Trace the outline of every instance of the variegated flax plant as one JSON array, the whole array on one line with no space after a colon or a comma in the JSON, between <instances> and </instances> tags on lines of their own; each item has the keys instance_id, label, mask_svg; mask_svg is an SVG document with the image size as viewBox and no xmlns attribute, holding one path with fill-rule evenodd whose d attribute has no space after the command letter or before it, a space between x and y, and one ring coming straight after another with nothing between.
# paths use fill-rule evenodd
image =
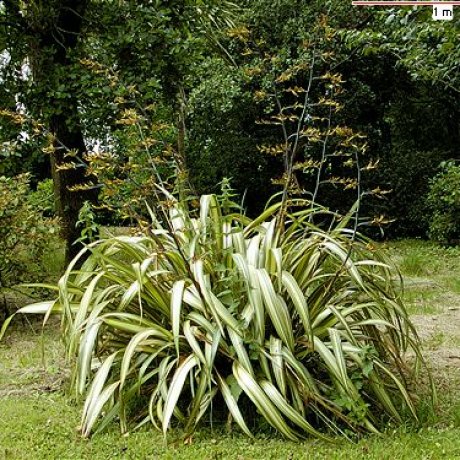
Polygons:
<instances>
[{"instance_id":1,"label":"variegated flax plant","mask_svg":"<svg viewBox=\"0 0 460 460\"><path fill-rule=\"evenodd\" d=\"M189 212L183 204L168 194L163 215L151 211L152 227L141 236L121 236L98 240L86 246L90 254L78 271L74 269L79 256L69 266L56 288L58 299L24 307L22 313L60 314L67 353L72 367L72 391L84 400L80 432L86 437L118 419L123 433L149 423L165 434L174 427L182 426L188 436L205 420L225 420L251 437L263 420L289 440L299 440L311 436L326 439L353 433L379 432L389 422L400 422L406 417L418 419L412 384L422 361L417 335L400 298L395 275L386 259L365 239L347 227L348 218L342 218L327 232L313 225L310 214L328 212L297 199L290 203L283 230L277 230L276 218L282 203L273 204L254 220L230 209L223 213L218 196L201 196L199 212ZM410 351L412 358L406 363L405 354Z\"/></svg>"}]
</instances>

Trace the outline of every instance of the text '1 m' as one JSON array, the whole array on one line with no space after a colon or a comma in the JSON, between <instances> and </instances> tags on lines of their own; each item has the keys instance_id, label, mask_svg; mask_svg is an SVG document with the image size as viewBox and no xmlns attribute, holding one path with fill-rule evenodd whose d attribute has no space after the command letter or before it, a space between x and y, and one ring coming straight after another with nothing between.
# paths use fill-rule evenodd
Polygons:
<instances>
[{"instance_id":1,"label":"text '1 m'","mask_svg":"<svg viewBox=\"0 0 460 460\"><path fill-rule=\"evenodd\" d=\"M454 15L453 12L453 5L451 4L440 4L436 5L433 5L433 12L432 16L433 20L452 20Z\"/></svg>"},{"instance_id":2,"label":"text '1 m'","mask_svg":"<svg viewBox=\"0 0 460 460\"><path fill-rule=\"evenodd\" d=\"M381 7L399 7L420 6L433 7L432 19L438 21L445 20L453 20L454 16L454 6L460 6L460 0L455 0L448 2L441 1L413 0L356 0L351 2L354 6Z\"/></svg>"}]
</instances>

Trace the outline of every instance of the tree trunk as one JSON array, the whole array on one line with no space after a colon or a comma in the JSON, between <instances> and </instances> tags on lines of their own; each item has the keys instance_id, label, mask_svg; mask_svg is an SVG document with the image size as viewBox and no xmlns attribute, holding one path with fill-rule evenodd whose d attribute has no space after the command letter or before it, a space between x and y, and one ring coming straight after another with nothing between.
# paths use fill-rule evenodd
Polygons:
<instances>
[{"instance_id":1,"label":"tree trunk","mask_svg":"<svg viewBox=\"0 0 460 460\"><path fill-rule=\"evenodd\" d=\"M83 246L75 241L80 237L80 231L76 227L79 212L84 202L88 200L94 203L97 198L97 194L94 190L84 191L70 191L71 187L84 184L87 180L84 167L76 167L69 169L62 169L62 165L68 163L73 158L67 159L66 155L70 149L77 154L77 158L81 159L82 154L86 151L82 130L79 126L69 125L64 115L52 115L50 122L50 128L56 139L54 152L51 156L51 165L54 188L56 210L60 219L61 235L66 244L65 253L66 265L75 257ZM78 108L75 101L74 106L68 109L76 112Z\"/></svg>"},{"instance_id":2,"label":"tree trunk","mask_svg":"<svg viewBox=\"0 0 460 460\"><path fill-rule=\"evenodd\" d=\"M83 20L87 5L87 0L64 0L59 2L54 19L48 27L39 30L39 37L37 53L39 57L34 73L35 80L47 89L44 102L48 105L47 110L49 114L48 123L51 132L55 138L54 145L54 151L51 155L51 164L57 213L60 219L61 234L66 244L65 258L67 265L83 247L76 241L81 233L76 227L79 211L85 201L95 202L97 198L97 192L93 190L83 191L71 191L72 187L83 184L88 181L83 158L86 148L79 118L78 101L69 88L69 79L75 59L72 55L78 44L78 40L82 32ZM55 97L57 86L63 87L67 95L64 101ZM64 166L75 162L77 166L71 169ZM70 151L74 156L68 156Z\"/></svg>"}]
</instances>

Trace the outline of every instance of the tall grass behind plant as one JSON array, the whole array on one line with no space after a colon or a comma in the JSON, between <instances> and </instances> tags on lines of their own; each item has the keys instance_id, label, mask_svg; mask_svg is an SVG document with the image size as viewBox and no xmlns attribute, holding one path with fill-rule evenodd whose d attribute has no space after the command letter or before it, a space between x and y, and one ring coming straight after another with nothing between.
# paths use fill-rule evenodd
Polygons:
<instances>
[{"instance_id":1,"label":"tall grass behind plant","mask_svg":"<svg viewBox=\"0 0 460 460\"><path fill-rule=\"evenodd\" d=\"M254 435L250 428L261 418L288 439L296 440L309 436L325 438L338 434L377 432L389 421L400 422L407 416L417 420L416 404L412 393L414 377L422 360L416 333L401 302L393 271L381 254L373 250L369 241L347 228L348 219L342 219L328 233L311 224L311 213L326 213L324 209L308 207L302 199L291 203L283 231L277 231L276 218L282 203L274 204L253 221L232 210L223 211L216 196L203 196L196 216L169 195L164 216L151 212L151 230L137 237L121 236L98 240L87 247L90 255L79 270L74 270L79 257L70 264L57 288L59 299L25 307L22 313L62 314L63 335L73 371L72 389L77 397L84 396L81 430L84 437L101 430L118 418L122 432L150 423L165 434L178 424L191 434L205 417L213 419L219 401L225 406L229 424L235 424L249 436ZM414 362L408 365L403 356L410 350L416 353Z\"/></svg>"}]
</instances>

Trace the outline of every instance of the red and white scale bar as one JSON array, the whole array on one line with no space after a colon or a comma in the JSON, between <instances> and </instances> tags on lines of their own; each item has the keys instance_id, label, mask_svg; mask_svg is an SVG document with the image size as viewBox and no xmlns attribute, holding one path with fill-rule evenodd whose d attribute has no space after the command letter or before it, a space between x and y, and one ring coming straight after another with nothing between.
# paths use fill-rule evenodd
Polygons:
<instances>
[{"instance_id":1,"label":"red and white scale bar","mask_svg":"<svg viewBox=\"0 0 460 460\"><path fill-rule=\"evenodd\" d=\"M419 1L397 0L389 1L383 0L379 1L379 0L374 1L370 0L359 0L357 1L352 1L352 5L357 6L444 6L449 5L456 6L460 6L460 1L456 0L452 1Z\"/></svg>"}]
</instances>

